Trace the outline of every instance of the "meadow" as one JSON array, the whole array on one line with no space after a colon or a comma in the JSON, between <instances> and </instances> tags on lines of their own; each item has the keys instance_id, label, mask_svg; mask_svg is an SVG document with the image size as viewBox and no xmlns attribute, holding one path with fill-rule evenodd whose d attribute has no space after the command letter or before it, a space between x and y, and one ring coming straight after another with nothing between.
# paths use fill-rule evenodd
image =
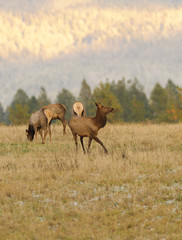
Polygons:
<instances>
[{"instance_id":1,"label":"meadow","mask_svg":"<svg viewBox=\"0 0 182 240\"><path fill-rule=\"evenodd\" d=\"M39 135L39 143L30 142L26 139L25 130L27 126L0 126L0 240L7 240L76 240L123 240L140 240L150 239L170 240L182 240L182 124L149 124L107 124L105 128L100 131L98 136L103 142L110 154L105 154L100 145L93 141L90 154L83 154L80 142L79 151L76 155L73 138L68 127L66 136L62 135L62 124L52 126L52 144L47 137L46 144L41 144L41 140ZM83 142L88 143L86 137Z\"/></svg>"}]
</instances>

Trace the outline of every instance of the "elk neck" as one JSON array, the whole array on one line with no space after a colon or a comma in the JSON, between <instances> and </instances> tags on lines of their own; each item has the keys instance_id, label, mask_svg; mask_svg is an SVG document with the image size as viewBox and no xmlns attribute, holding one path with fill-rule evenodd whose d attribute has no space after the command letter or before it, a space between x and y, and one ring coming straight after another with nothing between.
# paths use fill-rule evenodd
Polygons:
<instances>
[{"instance_id":1,"label":"elk neck","mask_svg":"<svg viewBox=\"0 0 182 240\"><path fill-rule=\"evenodd\" d=\"M104 127L106 124L107 119L106 114L101 111L101 109L97 109L96 115L95 118L95 122L97 126L99 129Z\"/></svg>"}]
</instances>

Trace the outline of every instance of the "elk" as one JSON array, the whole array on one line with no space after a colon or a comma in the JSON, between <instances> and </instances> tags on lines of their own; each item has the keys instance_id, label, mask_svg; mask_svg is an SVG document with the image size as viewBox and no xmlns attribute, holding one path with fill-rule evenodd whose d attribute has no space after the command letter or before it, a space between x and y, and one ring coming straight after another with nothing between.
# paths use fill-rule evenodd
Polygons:
<instances>
[{"instance_id":1,"label":"elk","mask_svg":"<svg viewBox=\"0 0 182 240\"><path fill-rule=\"evenodd\" d=\"M106 115L110 112L112 112L114 109L110 107L106 107L102 105L100 104L102 103L95 103L95 104L97 107L96 116L94 117L81 117L74 115L73 115L69 121L69 126L72 132L75 142L76 147L76 151L78 150L77 137L77 135L80 136L80 140L83 150L84 154L85 152L85 150L83 142L83 138L85 137L89 137L88 150L89 153L90 149L91 143L93 139L102 146L106 154L108 151L102 142L97 136L99 129L104 127L106 125L107 119Z\"/></svg>"},{"instance_id":2,"label":"elk","mask_svg":"<svg viewBox=\"0 0 182 240\"><path fill-rule=\"evenodd\" d=\"M48 121L47 124L49 132L50 142L51 140L51 126L50 126L52 119L58 119L62 122L63 126L63 134L66 134L66 127L67 121L68 120L64 119L66 111L66 107L62 104L58 103L54 104L50 104L43 107L42 108L43 112L44 110L44 114L45 114Z\"/></svg>"},{"instance_id":3,"label":"elk","mask_svg":"<svg viewBox=\"0 0 182 240\"><path fill-rule=\"evenodd\" d=\"M73 104L72 113L74 115L76 115L81 117L85 117L86 115L86 111L84 105L81 103L83 102L77 101Z\"/></svg>"},{"instance_id":4,"label":"elk","mask_svg":"<svg viewBox=\"0 0 182 240\"><path fill-rule=\"evenodd\" d=\"M27 130L26 128L26 132L27 138L29 141L33 141L35 134L36 140L36 144L37 142L37 132L39 132L41 136L42 140L42 144L46 143L45 142L46 137L47 133L47 119L45 115L43 110L41 109L37 111L30 116L29 125ZM43 137L42 130L44 130L44 135Z\"/></svg>"}]
</instances>

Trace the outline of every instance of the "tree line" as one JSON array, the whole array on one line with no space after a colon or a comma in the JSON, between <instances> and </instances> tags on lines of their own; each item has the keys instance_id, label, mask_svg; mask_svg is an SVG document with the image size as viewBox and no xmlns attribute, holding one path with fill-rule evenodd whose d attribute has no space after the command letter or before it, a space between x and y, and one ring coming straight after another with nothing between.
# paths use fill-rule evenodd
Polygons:
<instances>
[{"instance_id":1,"label":"tree line","mask_svg":"<svg viewBox=\"0 0 182 240\"><path fill-rule=\"evenodd\" d=\"M55 102L63 103L67 109L66 118L69 119L72 113L72 106L75 101L82 101L85 106L87 116L94 116L96 111L95 102L100 102L103 104L114 108L115 110L114 114L110 114L108 118L110 122L142 122L146 121L159 122L167 122L176 123L182 121L182 88L174 84L172 80L168 79L166 86L162 87L159 83L156 83L149 97L147 98L143 87L136 78L132 80L127 80L123 78L120 80L111 82L107 81L104 83L100 82L92 91L85 78L82 81L79 96L75 97L69 90L63 88L57 95ZM18 89L11 103L4 112L2 105L0 103L0 124L12 125L27 124L29 120L30 115L45 105L52 103L48 96L44 87L41 87L39 95L37 98L35 96L29 97L24 90Z\"/></svg>"}]
</instances>

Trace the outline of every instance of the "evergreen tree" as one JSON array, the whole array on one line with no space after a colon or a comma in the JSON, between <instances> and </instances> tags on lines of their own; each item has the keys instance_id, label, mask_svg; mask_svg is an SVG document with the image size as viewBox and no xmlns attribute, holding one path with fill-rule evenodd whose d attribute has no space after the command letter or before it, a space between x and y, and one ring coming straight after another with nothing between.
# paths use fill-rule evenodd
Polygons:
<instances>
[{"instance_id":1,"label":"evergreen tree","mask_svg":"<svg viewBox=\"0 0 182 240\"><path fill-rule=\"evenodd\" d=\"M133 82L132 80L125 81L125 78L121 79L123 80L119 80L116 84L114 80L111 85L111 90L117 98L119 101L123 109L123 117L124 121L128 122L135 121L143 121L147 118L149 117L149 107L147 98L144 92L143 88L140 84L136 78Z\"/></svg>"},{"instance_id":2,"label":"evergreen tree","mask_svg":"<svg viewBox=\"0 0 182 240\"><path fill-rule=\"evenodd\" d=\"M166 113L166 121L171 122L178 122L180 118L180 105L181 105L180 101L180 97L179 93L177 89L177 86L169 79L166 86L165 91L166 89L167 96Z\"/></svg>"},{"instance_id":3,"label":"evergreen tree","mask_svg":"<svg viewBox=\"0 0 182 240\"><path fill-rule=\"evenodd\" d=\"M25 91L21 89L18 89L15 95L14 96L13 100L11 104L11 107L15 107L16 104L27 105L29 104L29 98Z\"/></svg>"},{"instance_id":4,"label":"evergreen tree","mask_svg":"<svg viewBox=\"0 0 182 240\"><path fill-rule=\"evenodd\" d=\"M44 87L41 87L40 92L38 99L38 103L39 107L40 108L51 103L51 102L47 95L46 91Z\"/></svg>"},{"instance_id":5,"label":"evergreen tree","mask_svg":"<svg viewBox=\"0 0 182 240\"><path fill-rule=\"evenodd\" d=\"M131 100L129 96L129 92L128 92L125 80L125 78L122 78L122 80L120 80L117 82L113 81L111 84L111 90L117 98L118 99L121 106L122 106L123 112L123 119L124 121L128 121L130 120L131 108Z\"/></svg>"},{"instance_id":6,"label":"evergreen tree","mask_svg":"<svg viewBox=\"0 0 182 240\"><path fill-rule=\"evenodd\" d=\"M174 104L176 108L178 108L180 104L180 96L178 91L178 87L172 82L173 81L169 79L167 83L165 88L168 98L168 103L170 103Z\"/></svg>"},{"instance_id":7,"label":"evergreen tree","mask_svg":"<svg viewBox=\"0 0 182 240\"><path fill-rule=\"evenodd\" d=\"M89 116L93 115L95 110L95 107L93 107L94 104L93 97L90 86L88 84L84 78L81 85L81 87L79 95L79 99L84 105L86 109L86 115Z\"/></svg>"},{"instance_id":8,"label":"evergreen tree","mask_svg":"<svg viewBox=\"0 0 182 240\"><path fill-rule=\"evenodd\" d=\"M26 103L25 105L19 104L17 103L12 109L10 106L9 111L9 119L11 123L11 124L15 125L26 124L28 121L30 116L29 111L29 107Z\"/></svg>"},{"instance_id":9,"label":"evergreen tree","mask_svg":"<svg viewBox=\"0 0 182 240\"><path fill-rule=\"evenodd\" d=\"M113 93L111 90L111 86L109 82L104 83L100 83L99 86L94 89L94 93L93 94L95 101L96 102L100 102L104 105L107 106L112 107L115 109L115 113L108 116L108 120L111 122L115 122L123 120L122 119L123 111L122 107L119 102L117 98Z\"/></svg>"},{"instance_id":10,"label":"evergreen tree","mask_svg":"<svg viewBox=\"0 0 182 240\"><path fill-rule=\"evenodd\" d=\"M146 112L144 102L142 101L136 100L138 99L134 96L132 99L131 104L131 110L130 117L130 121L136 122L140 122L146 120Z\"/></svg>"},{"instance_id":11,"label":"evergreen tree","mask_svg":"<svg viewBox=\"0 0 182 240\"><path fill-rule=\"evenodd\" d=\"M158 83L154 86L154 88L151 93L150 100L150 107L151 105L153 119L154 119L159 122L164 121L166 121L166 112L167 98L168 100L167 94L164 88Z\"/></svg>"},{"instance_id":12,"label":"evergreen tree","mask_svg":"<svg viewBox=\"0 0 182 240\"><path fill-rule=\"evenodd\" d=\"M6 111L10 114L8 116L11 124L23 124L28 122L30 116L29 111L29 99L27 95L22 89L18 89L9 108L8 107L8 111Z\"/></svg>"},{"instance_id":13,"label":"evergreen tree","mask_svg":"<svg viewBox=\"0 0 182 240\"><path fill-rule=\"evenodd\" d=\"M123 105L126 101L127 97L126 94L127 96L127 91L126 87L125 78L122 78L122 80L120 80L116 83L114 80L111 84L111 90L118 99L120 103L123 107Z\"/></svg>"},{"instance_id":14,"label":"evergreen tree","mask_svg":"<svg viewBox=\"0 0 182 240\"><path fill-rule=\"evenodd\" d=\"M66 119L69 119L72 115L72 108L73 104L76 100L75 96L69 91L63 88L61 92L58 93L56 100L56 102L63 104L66 106Z\"/></svg>"},{"instance_id":15,"label":"evergreen tree","mask_svg":"<svg viewBox=\"0 0 182 240\"><path fill-rule=\"evenodd\" d=\"M143 86L139 83L139 82L135 77L134 81L129 82L128 93L128 98L130 105L129 109L130 109L129 119L127 120L132 121L137 121L137 122L141 121L145 121L149 116L149 106L147 98L144 92Z\"/></svg>"},{"instance_id":16,"label":"evergreen tree","mask_svg":"<svg viewBox=\"0 0 182 240\"><path fill-rule=\"evenodd\" d=\"M30 108L29 112L32 113L38 110L39 110L39 103L35 96L32 96L29 101L29 106Z\"/></svg>"}]
</instances>

